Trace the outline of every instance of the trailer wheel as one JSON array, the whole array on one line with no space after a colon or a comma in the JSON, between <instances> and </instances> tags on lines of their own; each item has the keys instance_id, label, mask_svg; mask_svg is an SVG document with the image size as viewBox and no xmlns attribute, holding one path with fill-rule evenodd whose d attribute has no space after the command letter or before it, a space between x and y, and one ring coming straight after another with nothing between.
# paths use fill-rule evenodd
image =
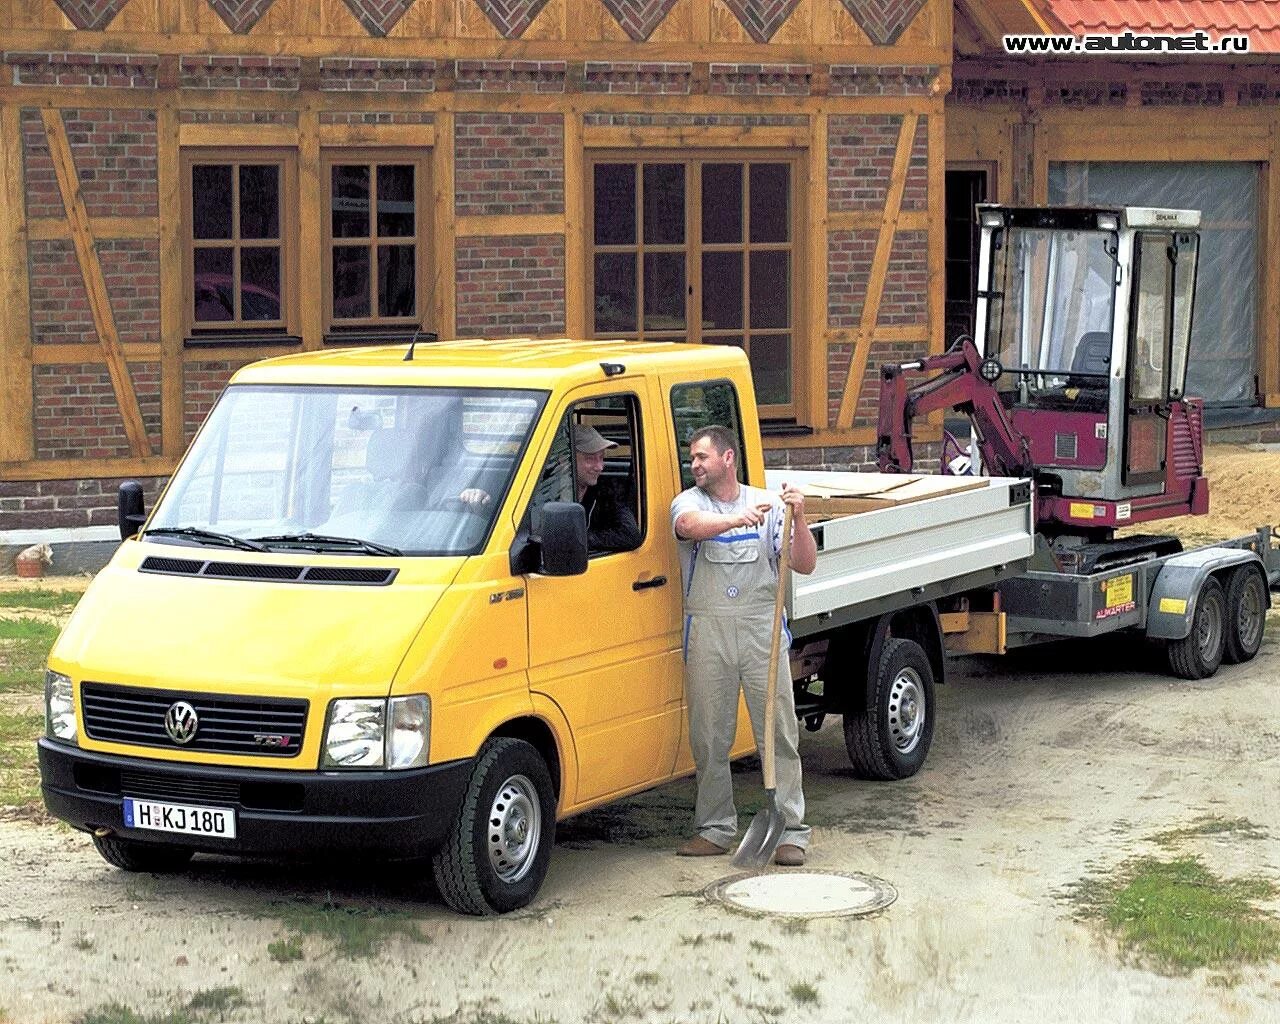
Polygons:
<instances>
[{"instance_id":1,"label":"trailer wheel","mask_svg":"<svg viewBox=\"0 0 1280 1024\"><path fill-rule=\"evenodd\" d=\"M1226 616L1224 661L1233 664L1247 662L1257 654L1262 642L1268 605L1267 585L1261 573L1252 566L1243 566L1233 572L1226 590Z\"/></svg>"},{"instance_id":2,"label":"trailer wheel","mask_svg":"<svg viewBox=\"0 0 1280 1024\"><path fill-rule=\"evenodd\" d=\"M107 862L120 869L131 872L168 873L180 871L190 862L194 851L190 848L166 844L147 843L113 836L95 836L93 842L96 850Z\"/></svg>"},{"instance_id":3,"label":"trailer wheel","mask_svg":"<svg viewBox=\"0 0 1280 1024\"><path fill-rule=\"evenodd\" d=\"M441 896L452 909L460 913L476 915L503 913L525 906L536 896L546 875L553 845L555 824L555 796L551 778L543 758L529 742L499 736L484 743L476 758L459 813L445 842L433 859L433 873Z\"/></svg>"},{"instance_id":4,"label":"trailer wheel","mask_svg":"<svg viewBox=\"0 0 1280 1024\"><path fill-rule=\"evenodd\" d=\"M1202 679L1213 675L1220 666L1224 656L1227 619L1225 594L1217 578L1208 577L1202 585L1198 597L1189 635L1185 638L1168 642L1167 650L1168 665L1173 674L1184 679Z\"/></svg>"},{"instance_id":5,"label":"trailer wheel","mask_svg":"<svg viewBox=\"0 0 1280 1024\"><path fill-rule=\"evenodd\" d=\"M861 778L876 780L900 780L914 775L924 764L931 742L933 729L934 677L928 656L920 645L910 639L890 638L884 643L878 665L871 680L867 710L856 714L845 714L843 723L846 747L856 775Z\"/></svg>"}]
</instances>

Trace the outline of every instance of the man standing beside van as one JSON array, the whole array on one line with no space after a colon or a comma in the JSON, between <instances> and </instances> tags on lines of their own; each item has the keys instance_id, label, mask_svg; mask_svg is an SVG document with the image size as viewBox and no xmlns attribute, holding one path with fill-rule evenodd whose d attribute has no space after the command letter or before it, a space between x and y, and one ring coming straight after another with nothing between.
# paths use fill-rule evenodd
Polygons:
<instances>
[{"instance_id":1,"label":"man standing beside van","mask_svg":"<svg viewBox=\"0 0 1280 1024\"><path fill-rule=\"evenodd\" d=\"M689 445L695 486L680 493L671 504L672 527L679 545L684 587L686 688L691 745L697 773L697 794L694 817L695 836L676 849L679 856L709 856L727 853L737 834L738 822L728 758L736 729L739 689L744 693L757 745L761 746L783 519L783 503L791 506L794 519L791 568L807 576L816 567L816 543L804 517L804 494L784 483L781 496L739 483L736 473L737 440L727 428L715 425L694 431ZM775 744L778 805L786 826L774 860L784 866L803 866L811 832L805 824L798 742L799 734L790 675L786 624L778 667Z\"/></svg>"}]
</instances>

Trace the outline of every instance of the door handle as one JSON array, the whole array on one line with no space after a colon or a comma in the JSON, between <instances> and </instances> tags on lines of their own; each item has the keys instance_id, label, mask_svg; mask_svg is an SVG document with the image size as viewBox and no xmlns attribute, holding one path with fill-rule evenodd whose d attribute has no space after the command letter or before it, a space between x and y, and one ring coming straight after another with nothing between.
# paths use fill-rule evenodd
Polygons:
<instances>
[{"instance_id":1,"label":"door handle","mask_svg":"<svg viewBox=\"0 0 1280 1024\"><path fill-rule=\"evenodd\" d=\"M638 592L647 589L659 588L667 584L667 578L663 575L659 575L646 580L637 580L632 583L632 590Z\"/></svg>"}]
</instances>

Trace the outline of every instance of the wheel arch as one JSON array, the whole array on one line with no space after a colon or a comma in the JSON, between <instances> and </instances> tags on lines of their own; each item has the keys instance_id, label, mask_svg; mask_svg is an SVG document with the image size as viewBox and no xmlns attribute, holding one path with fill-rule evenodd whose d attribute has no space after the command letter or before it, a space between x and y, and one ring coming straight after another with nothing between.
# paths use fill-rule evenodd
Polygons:
<instances>
[{"instance_id":1,"label":"wheel arch","mask_svg":"<svg viewBox=\"0 0 1280 1024\"><path fill-rule=\"evenodd\" d=\"M1154 639L1181 640L1190 635L1200 593L1205 582L1211 576L1216 577L1225 589L1232 573L1244 566L1254 565L1266 580L1265 567L1257 553L1244 549L1213 547L1183 553L1167 558L1152 586L1148 602L1146 635Z\"/></svg>"},{"instance_id":2,"label":"wheel arch","mask_svg":"<svg viewBox=\"0 0 1280 1024\"><path fill-rule=\"evenodd\" d=\"M503 737L521 740L528 743L536 749L545 762L554 785L557 802L560 802L564 789L564 764L558 739L552 727L545 719L535 716L522 716L505 721L492 731L489 738Z\"/></svg>"}]
</instances>

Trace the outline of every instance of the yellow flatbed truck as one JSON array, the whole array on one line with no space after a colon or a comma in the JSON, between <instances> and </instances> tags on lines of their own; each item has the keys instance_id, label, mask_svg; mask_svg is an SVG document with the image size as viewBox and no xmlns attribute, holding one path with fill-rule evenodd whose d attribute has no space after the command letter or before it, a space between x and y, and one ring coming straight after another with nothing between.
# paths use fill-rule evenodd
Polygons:
<instances>
[{"instance_id":1,"label":"yellow flatbed truck","mask_svg":"<svg viewBox=\"0 0 1280 1024\"><path fill-rule=\"evenodd\" d=\"M536 896L552 853L555 821L692 772L685 731L680 573L667 510L674 495L689 484L688 438L696 428L720 422L738 435L745 483L767 482L748 362L739 349L717 346L514 340L313 353L259 362L236 373L149 516L136 483L120 488L121 547L89 588L50 655L46 684L47 735L38 741L43 793L50 812L89 833L103 857L124 870L180 870L195 852L317 858L341 849L383 857L428 857L442 898L461 913L503 913ZM824 524L818 572L793 623L797 686L824 679L827 709L840 709L853 766L865 778L905 778L923 764L933 729L933 686L943 678L944 656L937 601L1022 570L1034 547L1031 495L1025 481L992 479L906 506L867 513L859 530ZM597 534L578 496L573 431L590 426L611 443L598 486L635 517L640 537L621 545ZM740 713L735 757L755 749L746 715Z\"/></svg>"}]
</instances>

